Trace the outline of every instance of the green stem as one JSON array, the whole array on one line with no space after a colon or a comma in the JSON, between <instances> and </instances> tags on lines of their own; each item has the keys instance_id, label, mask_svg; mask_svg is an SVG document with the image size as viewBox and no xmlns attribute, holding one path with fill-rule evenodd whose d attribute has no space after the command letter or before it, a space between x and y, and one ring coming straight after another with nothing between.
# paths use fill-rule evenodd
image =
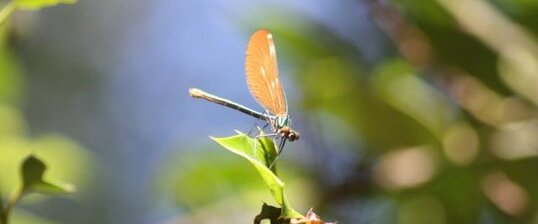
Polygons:
<instances>
[{"instance_id":1,"label":"green stem","mask_svg":"<svg viewBox=\"0 0 538 224\"><path fill-rule=\"evenodd\" d=\"M0 224L6 224L7 222L7 218L4 213L3 210L4 209L0 210Z\"/></svg>"},{"instance_id":2,"label":"green stem","mask_svg":"<svg viewBox=\"0 0 538 224\"><path fill-rule=\"evenodd\" d=\"M2 191L0 189L0 224L4 224L6 223L6 219L4 213L4 202L3 198L1 194Z\"/></svg>"},{"instance_id":3,"label":"green stem","mask_svg":"<svg viewBox=\"0 0 538 224\"><path fill-rule=\"evenodd\" d=\"M4 5L4 6L0 11L0 25L2 25L9 17L15 10L17 7L17 6L14 0L13 0Z\"/></svg>"},{"instance_id":4,"label":"green stem","mask_svg":"<svg viewBox=\"0 0 538 224\"><path fill-rule=\"evenodd\" d=\"M25 191L22 187L21 189L11 196L7 203L5 207L2 211L0 215L0 224L8 224L9 219L9 215L11 211L14 207L20 200L23 196Z\"/></svg>"}]
</instances>

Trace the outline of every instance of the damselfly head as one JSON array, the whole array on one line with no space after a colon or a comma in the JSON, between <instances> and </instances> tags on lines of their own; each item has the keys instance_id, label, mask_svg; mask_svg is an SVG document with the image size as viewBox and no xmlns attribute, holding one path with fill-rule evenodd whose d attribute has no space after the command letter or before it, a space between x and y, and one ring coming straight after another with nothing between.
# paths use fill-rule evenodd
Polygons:
<instances>
[{"instance_id":1,"label":"damselfly head","mask_svg":"<svg viewBox=\"0 0 538 224\"><path fill-rule=\"evenodd\" d=\"M288 134L288 138L290 141L294 141L299 139L300 137L300 132L293 130L290 129L290 133Z\"/></svg>"},{"instance_id":2,"label":"damselfly head","mask_svg":"<svg viewBox=\"0 0 538 224\"><path fill-rule=\"evenodd\" d=\"M278 134L284 138L285 138L290 141L294 141L299 139L300 138L300 134L299 132L292 129L288 126L285 126L277 130Z\"/></svg>"}]
</instances>

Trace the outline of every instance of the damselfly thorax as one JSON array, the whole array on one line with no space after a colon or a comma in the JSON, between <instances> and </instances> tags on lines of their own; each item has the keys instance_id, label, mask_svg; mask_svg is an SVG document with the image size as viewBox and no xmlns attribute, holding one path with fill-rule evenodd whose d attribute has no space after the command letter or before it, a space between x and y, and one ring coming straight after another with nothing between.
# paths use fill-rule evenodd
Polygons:
<instances>
[{"instance_id":1,"label":"damselfly thorax","mask_svg":"<svg viewBox=\"0 0 538 224\"><path fill-rule=\"evenodd\" d=\"M291 119L290 119L288 114L284 114L286 115L280 115L274 116L272 120L270 121L272 125L273 129L273 130L277 135L290 141L294 141L299 139L300 138L300 134L296 131L291 128Z\"/></svg>"}]
</instances>

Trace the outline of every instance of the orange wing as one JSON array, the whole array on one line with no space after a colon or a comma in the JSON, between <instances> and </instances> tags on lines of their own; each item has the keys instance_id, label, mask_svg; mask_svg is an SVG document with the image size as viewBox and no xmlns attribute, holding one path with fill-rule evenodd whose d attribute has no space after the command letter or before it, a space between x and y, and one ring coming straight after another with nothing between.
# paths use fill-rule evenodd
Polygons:
<instances>
[{"instance_id":1,"label":"orange wing","mask_svg":"<svg viewBox=\"0 0 538 224\"><path fill-rule=\"evenodd\" d=\"M282 85L279 79L278 70L275 48L271 33L264 29L260 29L253 34L250 38L246 54L246 72L247 84L251 93L262 107L274 115L282 115L287 114L287 104L286 99Z\"/></svg>"}]
</instances>

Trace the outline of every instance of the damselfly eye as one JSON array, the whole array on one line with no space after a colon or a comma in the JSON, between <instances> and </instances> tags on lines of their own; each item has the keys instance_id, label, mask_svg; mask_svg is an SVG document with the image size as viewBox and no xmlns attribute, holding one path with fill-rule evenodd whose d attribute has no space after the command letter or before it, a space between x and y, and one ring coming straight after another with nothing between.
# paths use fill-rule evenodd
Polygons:
<instances>
[{"instance_id":1,"label":"damselfly eye","mask_svg":"<svg viewBox=\"0 0 538 224\"><path fill-rule=\"evenodd\" d=\"M285 126L278 130L278 133L283 137L284 137L289 140L292 141L298 140L300 137L300 136L299 132L292 130L289 126Z\"/></svg>"},{"instance_id":2,"label":"damselfly eye","mask_svg":"<svg viewBox=\"0 0 538 224\"><path fill-rule=\"evenodd\" d=\"M299 139L300 137L300 133L296 131L291 130L289 136L288 134L288 138L290 141L294 141Z\"/></svg>"}]
</instances>

